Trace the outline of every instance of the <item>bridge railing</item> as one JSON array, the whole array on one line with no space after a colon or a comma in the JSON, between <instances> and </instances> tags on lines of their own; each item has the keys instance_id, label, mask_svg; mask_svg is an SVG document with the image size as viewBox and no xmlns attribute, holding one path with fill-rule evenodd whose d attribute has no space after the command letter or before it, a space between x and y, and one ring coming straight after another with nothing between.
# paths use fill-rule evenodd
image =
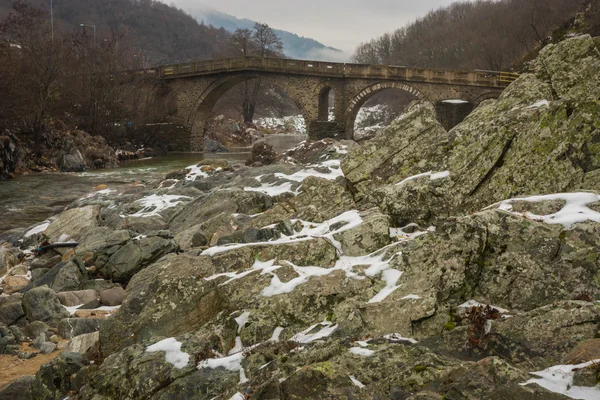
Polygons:
<instances>
[{"instance_id":1,"label":"bridge railing","mask_svg":"<svg viewBox=\"0 0 600 400\"><path fill-rule=\"evenodd\" d=\"M519 76L516 74L493 71L459 71L425 68L409 68L402 66L336 63L250 56L212 60L163 66L158 69L159 76L166 78L175 77L180 77L231 71L266 71L321 75L336 77L363 78L368 79L378 78L383 79L400 79L408 81L412 81L504 87Z\"/></svg>"}]
</instances>

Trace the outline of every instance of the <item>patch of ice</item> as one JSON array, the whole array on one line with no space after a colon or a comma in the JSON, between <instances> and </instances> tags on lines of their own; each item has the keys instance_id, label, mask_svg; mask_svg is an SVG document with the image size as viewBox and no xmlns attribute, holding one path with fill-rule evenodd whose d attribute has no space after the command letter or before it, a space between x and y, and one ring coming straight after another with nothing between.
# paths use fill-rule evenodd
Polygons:
<instances>
[{"instance_id":1,"label":"patch of ice","mask_svg":"<svg viewBox=\"0 0 600 400\"><path fill-rule=\"evenodd\" d=\"M42 233L47 229L51 222L49 221L45 221L42 223L34 227L25 233L23 236L27 238L39 233Z\"/></svg>"},{"instance_id":2,"label":"patch of ice","mask_svg":"<svg viewBox=\"0 0 600 400\"><path fill-rule=\"evenodd\" d=\"M423 177L429 176L430 180L437 180L445 178L449 176L451 172L447 171L439 172L435 173L432 171L431 171L419 174L408 177L401 181L396 184L396 186L400 186L409 181Z\"/></svg>"},{"instance_id":3,"label":"patch of ice","mask_svg":"<svg viewBox=\"0 0 600 400\"><path fill-rule=\"evenodd\" d=\"M324 322L317 324L311 326L305 330L293 336L290 340L306 344L323 338L328 337L338 328L338 325L333 325L325 320ZM324 326L325 326L315 333L309 333L319 326Z\"/></svg>"},{"instance_id":4,"label":"patch of ice","mask_svg":"<svg viewBox=\"0 0 600 400\"><path fill-rule=\"evenodd\" d=\"M390 237L394 239L406 240L410 240L426 234L430 232L429 229L425 231L421 231L417 224L412 223L402 228L390 228ZM415 232L408 232L404 231L408 228L416 228Z\"/></svg>"},{"instance_id":5,"label":"patch of ice","mask_svg":"<svg viewBox=\"0 0 600 400\"><path fill-rule=\"evenodd\" d=\"M486 208L487 209L497 206L499 210L505 211L518 216L525 216L530 219L550 224L559 224L568 229L574 224L587 221L600 222L600 213L587 207L588 204L600 201L600 195L586 192L580 192L576 193L567 193L542 195L520 198L515 198L502 201ZM537 215L529 212L523 213L513 212L512 203L518 201L535 203L545 201L553 201L560 200L567 202L561 210L556 213L548 215Z\"/></svg>"},{"instance_id":6,"label":"patch of ice","mask_svg":"<svg viewBox=\"0 0 600 400\"><path fill-rule=\"evenodd\" d=\"M146 348L146 352L150 353L154 352L163 351L165 352L165 360L173 365L178 369L182 369L186 367L189 363L190 355L186 353L181 351L182 343L177 341L175 338L169 338L161 341L153 345Z\"/></svg>"},{"instance_id":7,"label":"patch of ice","mask_svg":"<svg viewBox=\"0 0 600 400\"><path fill-rule=\"evenodd\" d=\"M364 356L366 357L371 356L375 353L373 352L375 351L360 347L353 347L349 349L350 352L356 355Z\"/></svg>"},{"instance_id":8,"label":"patch of ice","mask_svg":"<svg viewBox=\"0 0 600 400\"><path fill-rule=\"evenodd\" d=\"M237 321L238 327L238 332L242 330L244 328L248 321L249 320L250 312L244 312L239 316L235 318L236 323Z\"/></svg>"},{"instance_id":9,"label":"patch of ice","mask_svg":"<svg viewBox=\"0 0 600 400\"><path fill-rule=\"evenodd\" d=\"M117 306L103 306L93 309L89 309L84 311L91 311L89 312L98 311L107 311L109 316L110 315L112 314L122 306L119 305ZM75 312L79 310L80 307L84 305L85 304L79 304L81 305L71 306L62 306L70 313L71 317Z\"/></svg>"},{"instance_id":10,"label":"patch of ice","mask_svg":"<svg viewBox=\"0 0 600 400\"><path fill-rule=\"evenodd\" d=\"M138 200L135 203L141 204L142 209L136 213L131 215L121 215L121 217L143 217L160 216L160 213L165 210L176 206L186 200L192 199L188 196L170 195L158 195L154 194Z\"/></svg>"},{"instance_id":11,"label":"patch of ice","mask_svg":"<svg viewBox=\"0 0 600 400\"><path fill-rule=\"evenodd\" d=\"M368 342L366 341L356 341L357 344L362 347L366 347L368 346Z\"/></svg>"},{"instance_id":12,"label":"patch of ice","mask_svg":"<svg viewBox=\"0 0 600 400\"><path fill-rule=\"evenodd\" d=\"M246 398L242 393L238 392L237 392L228 400L245 400Z\"/></svg>"},{"instance_id":13,"label":"patch of ice","mask_svg":"<svg viewBox=\"0 0 600 400\"><path fill-rule=\"evenodd\" d=\"M365 385L363 384L354 377L355 376L350 375L349 377L353 384L361 389L365 387Z\"/></svg>"},{"instance_id":14,"label":"patch of ice","mask_svg":"<svg viewBox=\"0 0 600 400\"><path fill-rule=\"evenodd\" d=\"M595 400L600 399L600 387L596 386L592 387L577 386L573 385L573 379L575 371L584 368L600 363L599 359L576 365L559 365L548 368L542 371L530 373L540 378L533 378L520 385L536 384L552 392L562 394L573 399L590 400Z\"/></svg>"}]
</instances>

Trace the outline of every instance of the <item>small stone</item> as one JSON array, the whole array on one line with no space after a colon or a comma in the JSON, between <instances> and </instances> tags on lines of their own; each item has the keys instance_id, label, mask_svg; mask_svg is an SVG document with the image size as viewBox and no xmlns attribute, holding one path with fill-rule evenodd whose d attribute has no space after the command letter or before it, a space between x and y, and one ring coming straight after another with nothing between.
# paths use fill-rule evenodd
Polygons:
<instances>
[{"instance_id":1,"label":"small stone","mask_svg":"<svg viewBox=\"0 0 600 400\"><path fill-rule=\"evenodd\" d=\"M121 305L126 295L126 291L121 287L117 287L106 290L100 292L100 300L103 305L108 306L116 306Z\"/></svg>"},{"instance_id":2,"label":"small stone","mask_svg":"<svg viewBox=\"0 0 600 400\"><path fill-rule=\"evenodd\" d=\"M40 347L40 353L43 354L49 354L56 350L57 346L55 343L48 342L44 342Z\"/></svg>"},{"instance_id":3,"label":"small stone","mask_svg":"<svg viewBox=\"0 0 600 400\"><path fill-rule=\"evenodd\" d=\"M25 277L21 276L6 276L2 282L2 287L5 294L12 294L17 292L25 287L29 284L29 280Z\"/></svg>"},{"instance_id":4,"label":"small stone","mask_svg":"<svg viewBox=\"0 0 600 400\"><path fill-rule=\"evenodd\" d=\"M22 359L30 359L34 358L37 354L38 353L32 352L20 352L18 355L19 358Z\"/></svg>"}]
</instances>

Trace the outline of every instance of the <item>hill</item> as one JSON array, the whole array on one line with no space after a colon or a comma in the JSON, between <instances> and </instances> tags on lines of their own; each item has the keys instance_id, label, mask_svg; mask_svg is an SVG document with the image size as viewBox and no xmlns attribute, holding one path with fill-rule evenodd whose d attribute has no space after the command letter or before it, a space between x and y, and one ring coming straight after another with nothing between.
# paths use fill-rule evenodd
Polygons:
<instances>
[{"instance_id":1,"label":"hill","mask_svg":"<svg viewBox=\"0 0 600 400\"><path fill-rule=\"evenodd\" d=\"M103 1L87 0L61 0L54 2L53 10L55 29L69 32L81 29L81 24L95 25L98 36L124 33L142 51L149 65L183 62L191 60L215 58L230 35L227 31L198 23L194 18L178 8L154 0L107 0ZM31 0L30 2L49 11L48 0ZM5 15L11 8L10 4L3 4L0 8L0 15Z\"/></svg>"},{"instance_id":2,"label":"hill","mask_svg":"<svg viewBox=\"0 0 600 400\"><path fill-rule=\"evenodd\" d=\"M325 45L313 39L303 37L287 31L276 29L275 31L283 43L285 55L291 58L330 61L347 61L347 55L340 50ZM256 22L248 19L241 19L236 17L213 9L205 8L200 8L189 11L197 20L209 25L216 27L221 27L230 32L232 32L239 28L246 29L251 29Z\"/></svg>"},{"instance_id":3,"label":"hill","mask_svg":"<svg viewBox=\"0 0 600 400\"><path fill-rule=\"evenodd\" d=\"M501 70L509 68L535 49L543 46L548 43L553 32L566 24L588 7L598 8L599 0L503 0L497 1L484 0L475 2L461 1L433 11L402 28L360 45L352 58L358 62L458 69L476 69Z\"/></svg>"}]
</instances>

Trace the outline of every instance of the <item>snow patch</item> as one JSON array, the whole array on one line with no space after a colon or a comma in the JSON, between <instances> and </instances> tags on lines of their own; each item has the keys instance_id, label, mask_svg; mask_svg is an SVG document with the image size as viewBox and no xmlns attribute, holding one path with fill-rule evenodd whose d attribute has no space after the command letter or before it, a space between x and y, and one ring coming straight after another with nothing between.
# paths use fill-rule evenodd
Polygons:
<instances>
[{"instance_id":1,"label":"snow patch","mask_svg":"<svg viewBox=\"0 0 600 400\"><path fill-rule=\"evenodd\" d=\"M150 353L154 352L163 351L165 352L165 360L173 365L176 369L182 369L186 367L189 363L190 355L186 353L181 351L182 343L177 341L175 338L169 338L161 341L151 346L147 347L146 352Z\"/></svg>"},{"instance_id":2,"label":"snow patch","mask_svg":"<svg viewBox=\"0 0 600 400\"><path fill-rule=\"evenodd\" d=\"M338 328L338 324L334 325L327 321L317 324L311 326L305 330L293 336L290 340L306 344L323 338L328 337ZM325 326L315 333L309 333L319 326Z\"/></svg>"},{"instance_id":3,"label":"snow patch","mask_svg":"<svg viewBox=\"0 0 600 400\"><path fill-rule=\"evenodd\" d=\"M600 213L589 208L587 205L596 202L600 201L600 195L593 193L581 192L575 193L566 193L543 195L534 196L522 198L515 198L502 201L486 208L487 209L497 206L499 210L505 211L517 216L525 216L530 219L550 224L558 224L562 225L567 229L578 223L587 221L600 222ZM548 215L537 215L529 212L523 213L514 212L512 203L518 201L535 203L545 201L553 201L556 200L561 200L566 202L562 209L556 213Z\"/></svg>"},{"instance_id":4,"label":"snow patch","mask_svg":"<svg viewBox=\"0 0 600 400\"><path fill-rule=\"evenodd\" d=\"M349 377L353 384L361 389L365 387L365 385L363 384L354 377L355 376L350 375Z\"/></svg>"},{"instance_id":5,"label":"snow patch","mask_svg":"<svg viewBox=\"0 0 600 400\"><path fill-rule=\"evenodd\" d=\"M129 217L143 217L160 216L160 213L165 210L176 206L186 200L192 199L188 196L170 195L158 195L154 194L138 200L135 203L141 204L142 209L136 213L131 215L121 215L122 218Z\"/></svg>"},{"instance_id":6,"label":"snow patch","mask_svg":"<svg viewBox=\"0 0 600 400\"><path fill-rule=\"evenodd\" d=\"M592 387L574 386L573 379L575 371L580 369L599 364L599 359L576 365L559 365L548 368L542 371L530 373L539 377L531 379L520 385L536 384L552 392L562 394L574 399L589 400L595 400L600 399L600 387L596 386Z\"/></svg>"},{"instance_id":7,"label":"snow patch","mask_svg":"<svg viewBox=\"0 0 600 400\"><path fill-rule=\"evenodd\" d=\"M356 355L368 357L373 355L375 351L360 347L353 347L349 349L350 352Z\"/></svg>"},{"instance_id":8,"label":"snow patch","mask_svg":"<svg viewBox=\"0 0 600 400\"><path fill-rule=\"evenodd\" d=\"M431 171L423 173L419 174L408 177L401 181L396 184L396 186L400 186L409 181L423 177L429 176L429 177L431 181L436 180L442 179L448 177L451 173L448 171L439 172L435 173Z\"/></svg>"},{"instance_id":9,"label":"snow patch","mask_svg":"<svg viewBox=\"0 0 600 400\"><path fill-rule=\"evenodd\" d=\"M45 221L42 223L34 227L25 233L24 236L26 238L30 237L36 234L43 233L49 226L51 222L49 221Z\"/></svg>"}]
</instances>

